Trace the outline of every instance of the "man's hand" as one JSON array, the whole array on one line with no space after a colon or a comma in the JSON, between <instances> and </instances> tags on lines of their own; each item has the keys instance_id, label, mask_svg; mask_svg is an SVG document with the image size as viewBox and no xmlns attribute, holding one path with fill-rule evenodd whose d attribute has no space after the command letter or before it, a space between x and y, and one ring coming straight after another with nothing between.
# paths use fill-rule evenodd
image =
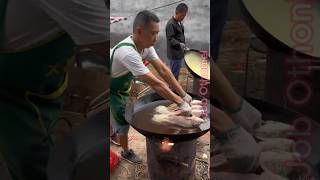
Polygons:
<instances>
[{"instance_id":1,"label":"man's hand","mask_svg":"<svg viewBox=\"0 0 320 180\"><path fill-rule=\"evenodd\" d=\"M183 50L186 49L186 45L184 43L180 43L180 46Z\"/></svg>"},{"instance_id":2,"label":"man's hand","mask_svg":"<svg viewBox=\"0 0 320 180\"><path fill-rule=\"evenodd\" d=\"M185 51L189 51L190 50L184 43L180 43L180 47Z\"/></svg>"},{"instance_id":3,"label":"man's hand","mask_svg":"<svg viewBox=\"0 0 320 180\"><path fill-rule=\"evenodd\" d=\"M185 96L185 92L179 83L175 78L171 71L168 67L162 60L158 59L159 60L151 61L150 62L152 65L157 71L162 78L169 86L174 91L178 93L179 95L179 97ZM177 104L179 104L178 102Z\"/></svg>"},{"instance_id":4,"label":"man's hand","mask_svg":"<svg viewBox=\"0 0 320 180\"><path fill-rule=\"evenodd\" d=\"M179 108L181 111L181 115L184 116L190 116L191 114L191 108L189 104L187 102L183 101L179 106Z\"/></svg>"},{"instance_id":5,"label":"man's hand","mask_svg":"<svg viewBox=\"0 0 320 180\"><path fill-rule=\"evenodd\" d=\"M217 132L215 137L216 137L221 146L221 150L224 154L229 163L233 169L235 171L244 173L255 172L259 164L260 148L252 136L240 126L235 127L224 132ZM240 148L244 146L246 148Z\"/></svg>"},{"instance_id":6,"label":"man's hand","mask_svg":"<svg viewBox=\"0 0 320 180\"><path fill-rule=\"evenodd\" d=\"M152 72L148 72L147 74L139 76L138 78L142 81L146 83L162 97L165 99L167 99L177 104L179 104L183 101L181 97L177 95L173 92L171 90L165 83L157 78Z\"/></svg>"},{"instance_id":7,"label":"man's hand","mask_svg":"<svg viewBox=\"0 0 320 180\"><path fill-rule=\"evenodd\" d=\"M249 133L253 134L256 129L260 127L263 121L262 120L262 116L260 111L259 111L249 103L246 100L242 99L240 105L239 109L235 112L226 111L227 113L236 124L238 124L248 131Z\"/></svg>"},{"instance_id":8,"label":"man's hand","mask_svg":"<svg viewBox=\"0 0 320 180\"><path fill-rule=\"evenodd\" d=\"M188 94L186 93L184 97L182 97L183 100L189 104L190 104L191 100L192 102L192 97Z\"/></svg>"}]
</instances>

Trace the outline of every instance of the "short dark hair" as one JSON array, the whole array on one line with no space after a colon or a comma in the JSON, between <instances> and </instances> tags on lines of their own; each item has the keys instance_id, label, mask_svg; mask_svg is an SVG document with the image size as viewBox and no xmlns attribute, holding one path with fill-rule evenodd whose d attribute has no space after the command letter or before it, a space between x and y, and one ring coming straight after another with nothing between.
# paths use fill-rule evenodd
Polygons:
<instances>
[{"instance_id":1,"label":"short dark hair","mask_svg":"<svg viewBox=\"0 0 320 180\"><path fill-rule=\"evenodd\" d=\"M152 22L156 22L156 23L160 22L160 20L157 15L152 12L147 10L142 10L144 11L140 11L136 16L133 24L133 31L139 26L145 26L151 23Z\"/></svg>"},{"instance_id":2,"label":"short dark hair","mask_svg":"<svg viewBox=\"0 0 320 180\"><path fill-rule=\"evenodd\" d=\"M176 8L176 12L187 12L188 11L188 7L185 3L182 3L178 4Z\"/></svg>"}]
</instances>

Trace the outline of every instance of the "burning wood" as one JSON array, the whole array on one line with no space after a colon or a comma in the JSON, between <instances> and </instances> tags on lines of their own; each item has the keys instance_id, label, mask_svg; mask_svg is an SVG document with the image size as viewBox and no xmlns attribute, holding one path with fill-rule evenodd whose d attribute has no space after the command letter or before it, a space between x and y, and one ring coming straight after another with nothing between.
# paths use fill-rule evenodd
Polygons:
<instances>
[{"instance_id":1,"label":"burning wood","mask_svg":"<svg viewBox=\"0 0 320 180\"><path fill-rule=\"evenodd\" d=\"M163 139L165 140L161 141L160 145L160 149L164 152L167 152L171 151L172 147L173 149L174 143L172 142L168 139Z\"/></svg>"}]
</instances>

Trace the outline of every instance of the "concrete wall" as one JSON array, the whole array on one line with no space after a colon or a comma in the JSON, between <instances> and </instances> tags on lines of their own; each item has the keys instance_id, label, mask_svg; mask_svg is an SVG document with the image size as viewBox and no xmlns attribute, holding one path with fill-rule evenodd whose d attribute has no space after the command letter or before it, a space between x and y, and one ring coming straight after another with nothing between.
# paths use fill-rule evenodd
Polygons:
<instances>
[{"instance_id":1,"label":"concrete wall","mask_svg":"<svg viewBox=\"0 0 320 180\"><path fill-rule=\"evenodd\" d=\"M187 4L189 8L189 11L184 21L185 31L185 35L187 40L186 44L191 48L203 50L209 50L210 34L210 22L209 24L210 16L210 0L186 0L182 2ZM135 15L141 10L148 9L148 10L178 1L166 0L110 0L110 16L123 16L128 18L127 20L116 23L110 25L111 35L111 47L113 47L117 42L121 40L132 32L132 25ZM155 10L152 10L160 17L160 27L159 40L155 47L159 55L163 60L167 60L166 55L166 47L165 30L165 26L167 22L175 13L175 9L178 4L173 4L173 5Z\"/></svg>"}]
</instances>

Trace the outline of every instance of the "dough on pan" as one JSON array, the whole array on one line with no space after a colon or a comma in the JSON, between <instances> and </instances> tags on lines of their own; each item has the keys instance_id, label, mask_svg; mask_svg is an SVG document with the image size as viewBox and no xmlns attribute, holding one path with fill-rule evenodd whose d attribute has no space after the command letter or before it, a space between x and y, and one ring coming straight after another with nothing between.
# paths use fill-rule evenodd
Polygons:
<instances>
[{"instance_id":1,"label":"dough on pan","mask_svg":"<svg viewBox=\"0 0 320 180\"><path fill-rule=\"evenodd\" d=\"M269 171L267 171L263 172L259 177L258 180L289 180L289 179L278 175L273 173Z\"/></svg>"},{"instance_id":2,"label":"dough on pan","mask_svg":"<svg viewBox=\"0 0 320 180\"><path fill-rule=\"evenodd\" d=\"M300 156L298 153L280 152L275 152L269 151L271 152L261 152L260 157L260 162L259 160L260 165L264 171L269 171L275 174L279 175L283 177L288 177L289 174L298 168L289 164L294 164L298 162L300 162Z\"/></svg>"},{"instance_id":3,"label":"dough on pan","mask_svg":"<svg viewBox=\"0 0 320 180\"><path fill-rule=\"evenodd\" d=\"M153 121L158 123L170 125L174 125L189 128L197 126L206 121L199 117L203 114L204 111L202 110L192 110L193 116L189 117L181 116L174 115L176 114L169 108L174 108L174 106L173 105L169 105L172 107L161 106L157 106L154 110L155 113L152 118Z\"/></svg>"},{"instance_id":4,"label":"dough on pan","mask_svg":"<svg viewBox=\"0 0 320 180\"><path fill-rule=\"evenodd\" d=\"M202 101L198 100L192 100L190 103L191 106L196 105L202 105Z\"/></svg>"},{"instance_id":5,"label":"dough on pan","mask_svg":"<svg viewBox=\"0 0 320 180\"><path fill-rule=\"evenodd\" d=\"M294 127L288 124L282 123L283 122L271 121L266 121L262 126L255 130L254 134L257 139L263 140L267 138L285 138L289 137L294 130Z\"/></svg>"},{"instance_id":6,"label":"dough on pan","mask_svg":"<svg viewBox=\"0 0 320 180\"><path fill-rule=\"evenodd\" d=\"M200 117L204 115L204 111L202 110L192 109L191 112L192 116Z\"/></svg>"},{"instance_id":7,"label":"dough on pan","mask_svg":"<svg viewBox=\"0 0 320 180\"><path fill-rule=\"evenodd\" d=\"M155 108L155 112L158 114L170 114L173 112L170 112L168 108L164 106L158 106Z\"/></svg>"},{"instance_id":8,"label":"dough on pan","mask_svg":"<svg viewBox=\"0 0 320 180\"><path fill-rule=\"evenodd\" d=\"M162 123L163 122L169 121L169 114L154 114L152 120L156 122Z\"/></svg>"},{"instance_id":9,"label":"dough on pan","mask_svg":"<svg viewBox=\"0 0 320 180\"><path fill-rule=\"evenodd\" d=\"M282 138L272 138L270 139L266 139L258 143L260 147L261 151L261 152L272 151L277 151L292 152L293 147L295 142L293 140Z\"/></svg>"}]
</instances>

